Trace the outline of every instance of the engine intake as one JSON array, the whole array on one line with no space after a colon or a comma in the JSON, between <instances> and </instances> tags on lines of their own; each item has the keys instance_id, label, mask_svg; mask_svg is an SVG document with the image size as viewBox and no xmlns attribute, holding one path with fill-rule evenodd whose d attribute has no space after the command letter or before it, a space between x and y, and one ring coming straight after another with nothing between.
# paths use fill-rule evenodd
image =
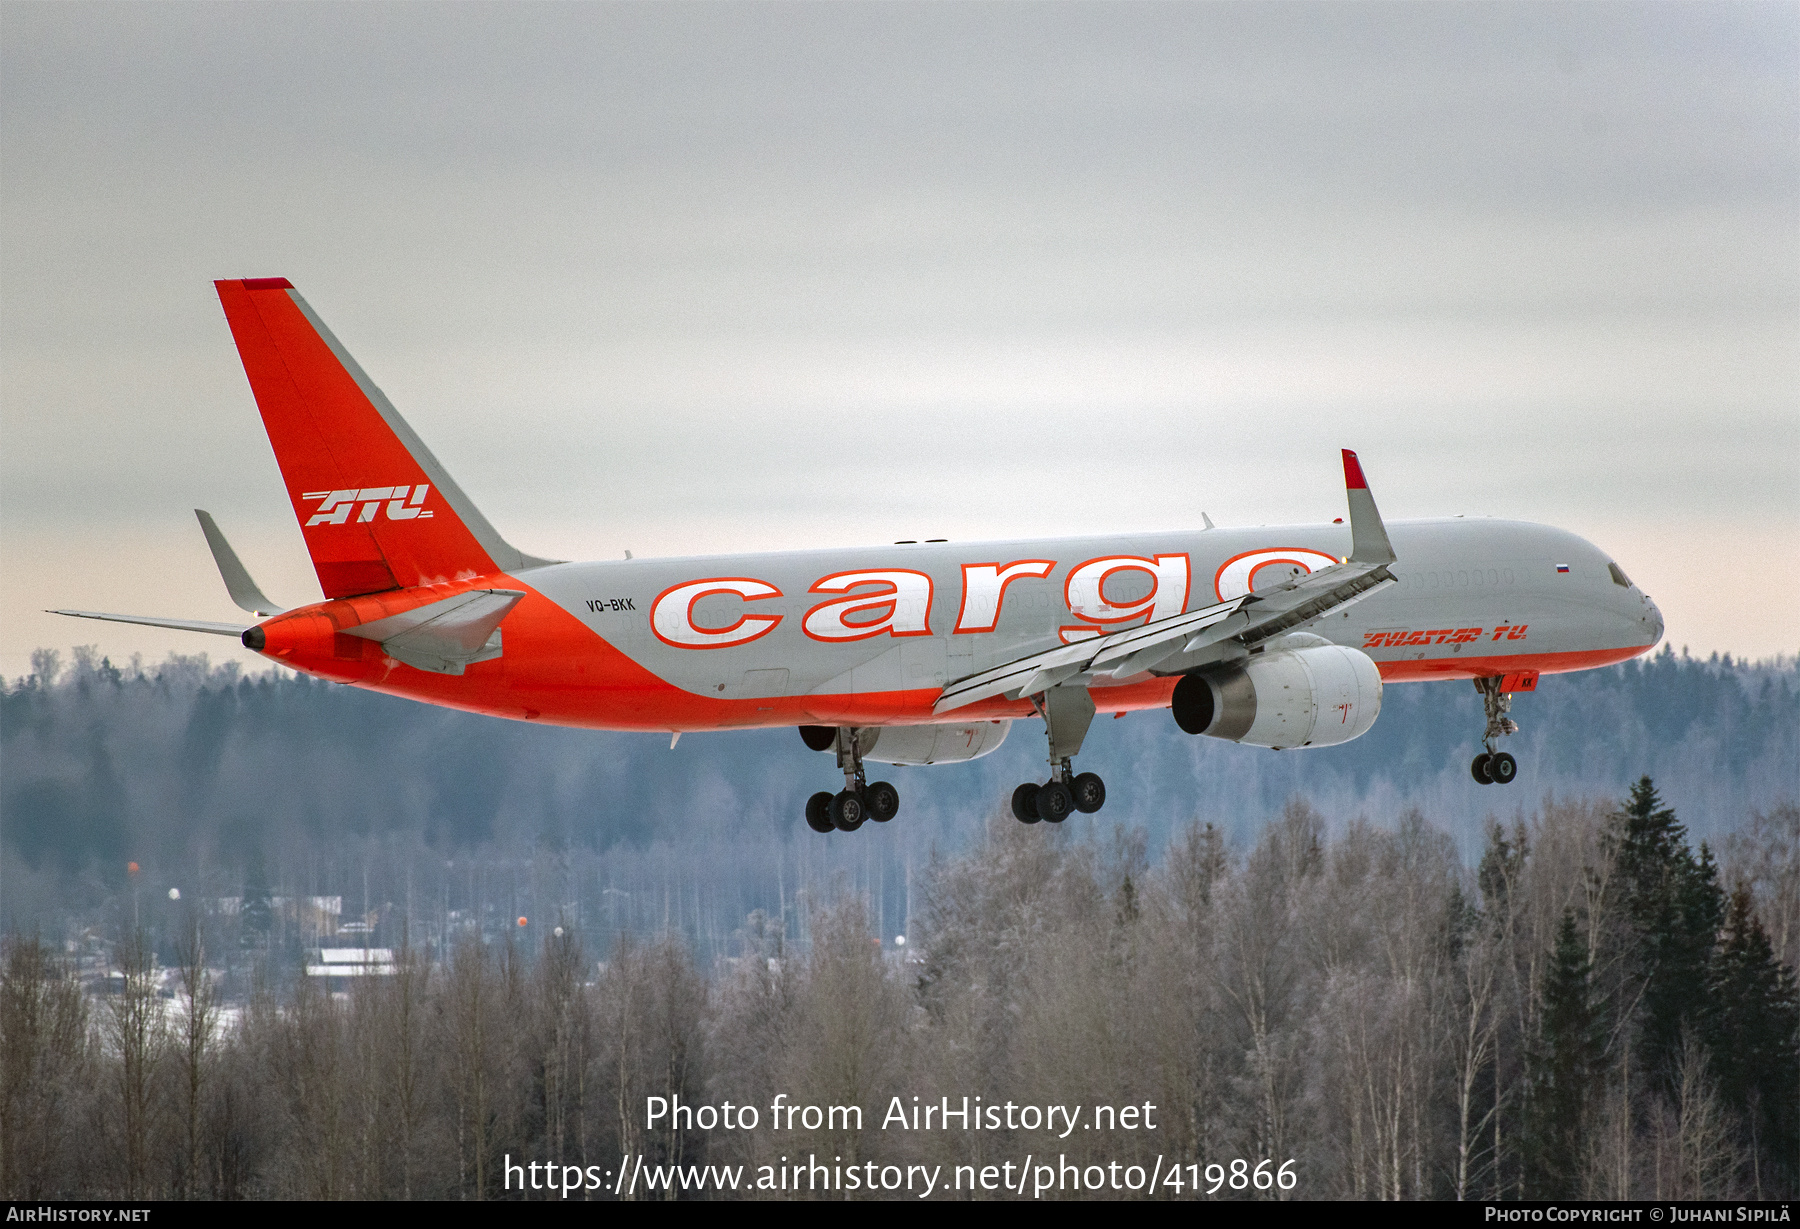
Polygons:
<instances>
[{"instance_id":1,"label":"engine intake","mask_svg":"<svg viewBox=\"0 0 1800 1229\"><path fill-rule=\"evenodd\" d=\"M1186 732L1279 749L1340 744L1356 738L1370 729L1380 712L1382 684L1378 668L1367 654L1344 646L1326 645L1266 653L1231 671L1214 675L1193 674L1182 677L1173 694L1171 708L1178 726Z\"/></svg>"}]
</instances>

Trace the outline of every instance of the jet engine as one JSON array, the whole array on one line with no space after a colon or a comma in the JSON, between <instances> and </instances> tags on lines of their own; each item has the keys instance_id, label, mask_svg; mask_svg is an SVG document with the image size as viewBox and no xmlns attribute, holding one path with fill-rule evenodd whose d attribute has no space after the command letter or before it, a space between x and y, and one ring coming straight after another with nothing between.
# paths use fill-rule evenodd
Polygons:
<instances>
[{"instance_id":1,"label":"jet engine","mask_svg":"<svg viewBox=\"0 0 1800 1229\"><path fill-rule=\"evenodd\" d=\"M1358 737L1370 728L1380 712L1382 684L1378 668L1369 656L1353 648L1322 643L1317 645L1266 652L1225 673L1184 675L1173 693L1171 707L1177 724L1186 732L1279 749L1340 744Z\"/></svg>"},{"instance_id":2,"label":"jet engine","mask_svg":"<svg viewBox=\"0 0 1800 1229\"><path fill-rule=\"evenodd\" d=\"M1006 738L1012 723L1010 719L948 724L928 724L857 728L858 748L864 760L899 765L924 765L967 761L982 757L997 749ZM832 726L803 726L800 731L808 746L819 751L835 750L837 733Z\"/></svg>"}]
</instances>

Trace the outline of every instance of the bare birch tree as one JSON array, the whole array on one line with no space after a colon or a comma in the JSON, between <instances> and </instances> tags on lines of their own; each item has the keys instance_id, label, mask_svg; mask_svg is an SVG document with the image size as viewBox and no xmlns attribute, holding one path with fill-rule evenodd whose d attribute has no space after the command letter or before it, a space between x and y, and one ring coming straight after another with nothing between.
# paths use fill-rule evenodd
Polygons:
<instances>
[{"instance_id":1,"label":"bare birch tree","mask_svg":"<svg viewBox=\"0 0 1800 1229\"><path fill-rule=\"evenodd\" d=\"M120 1111L118 1128L122 1136L121 1166L122 1188L125 1199L145 1198L152 1194L150 1170L154 1137L158 1128L161 1108L157 1098L156 1072L165 1054L167 1038L165 1020L158 994L160 977L148 935L141 928L128 931L115 947L113 989L106 1001L106 1024L109 1044L113 1054L115 1091Z\"/></svg>"},{"instance_id":2,"label":"bare birch tree","mask_svg":"<svg viewBox=\"0 0 1800 1229\"><path fill-rule=\"evenodd\" d=\"M38 937L8 939L0 963L0 1194L12 1199L36 1199L81 1189L68 1165L67 1148L83 1089L91 1076L87 1003L77 984Z\"/></svg>"},{"instance_id":3,"label":"bare birch tree","mask_svg":"<svg viewBox=\"0 0 1800 1229\"><path fill-rule=\"evenodd\" d=\"M175 1029L182 1081L185 1146L180 1175L180 1192L184 1197L195 1198L203 1174L202 1155L203 1115L219 1013L217 991L207 967L204 941L198 919L190 915L185 933L179 943L177 953L182 999Z\"/></svg>"}]
</instances>

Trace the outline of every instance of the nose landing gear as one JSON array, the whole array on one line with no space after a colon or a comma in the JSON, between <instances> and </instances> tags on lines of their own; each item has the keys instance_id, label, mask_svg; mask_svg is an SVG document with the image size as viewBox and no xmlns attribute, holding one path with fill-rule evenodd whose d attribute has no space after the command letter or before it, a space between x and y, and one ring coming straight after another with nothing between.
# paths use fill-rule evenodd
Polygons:
<instances>
[{"instance_id":1,"label":"nose landing gear","mask_svg":"<svg viewBox=\"0 0 1800 1229\"><path fill-rule=\"evenodd\" d=\"M1016 787L1011 800L1012 812L1021 823L1061 823L1072 812L1095 813L1103 806L1106 794L1103 781L1096 773L1073 774L1071 760L1077 754L1096 709L1086 688L1054 688L1031 699L1046 723L1051 779L1043 785L1028 782Z\"/></svg>"},{"instance_id":2,"label":"nose landing gear","mask_svg":"<svg viewBox=\"0 0 1800 1229\"><path fill-rule=\"evenodd\" d=\"M1511 784L1518 772L1516 758L1505 752L1496 752L1494 748L1496 739L1516 733L1520 727L1506 715L1510 709L1511 694L1502 690L1503 678L1497 676L1473 679L1474 685L1482 695L1487 722L1483 738L1484 751L1471 762L1471 777L1480 784Z\"/></svg>"},{"instance_id":3,"label":"nose landing gear","mask_svg":"<svg viewBox=\"0 0 1800 1229\"><path fill-rule=\"evenodd\" d=\"M805 810L806 823L816 832L855 831L868 819L882 824L894 818L901 804L897 788L884 781L867 784L859 744L860 729L854 727L810 727L802 727L802 734L810 747L819 751L835 744L839 767L844 772L845 788L835 795L823 790L809 797Z\"/></svg>"}]
</instances>

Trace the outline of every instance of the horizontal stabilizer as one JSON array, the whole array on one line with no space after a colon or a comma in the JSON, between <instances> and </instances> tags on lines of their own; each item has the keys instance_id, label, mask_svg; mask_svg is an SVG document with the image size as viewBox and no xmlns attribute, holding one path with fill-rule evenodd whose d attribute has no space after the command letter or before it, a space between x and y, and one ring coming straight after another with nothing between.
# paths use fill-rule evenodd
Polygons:
<instances>
[{"instance_id":1,"label":"horizontal stabilizer","mask_svg":"<svg viewBox=\"0 0 1800 1229\"><path fill-rule=\"evenodd\" d=\"M520 590L483 589L467 591L402 613L345 629L346 634L377 641L388 655L419 670L460 676L467 665L501 656L501 641L498 625L526 593Z\"/></svg>"},{"instance_id":2,"label":"horizontal stabilizer","mask_svg":"<svg viewBox=\"0 0 1800 1229\"><path fill-rule=\"evenodd\" d=\"M286 608L273 603L260 590L208 512L196 508L195 512L229 594L236 605L251 613L265 617L286 612Z\"/></svg>"},{"instance_id":3,"label":"horizontal stabilizer","mask_svg":"<svg viewBox=\"0 0 1800 1229\"><path fill-rule=\"evenodd\" d=\"M137 616L70 610L50 610L46 612L66 616L127 623L229 636L239 639L248 629L248 625L219 623L144 616Z\"/></svg>"}]
</instances>

